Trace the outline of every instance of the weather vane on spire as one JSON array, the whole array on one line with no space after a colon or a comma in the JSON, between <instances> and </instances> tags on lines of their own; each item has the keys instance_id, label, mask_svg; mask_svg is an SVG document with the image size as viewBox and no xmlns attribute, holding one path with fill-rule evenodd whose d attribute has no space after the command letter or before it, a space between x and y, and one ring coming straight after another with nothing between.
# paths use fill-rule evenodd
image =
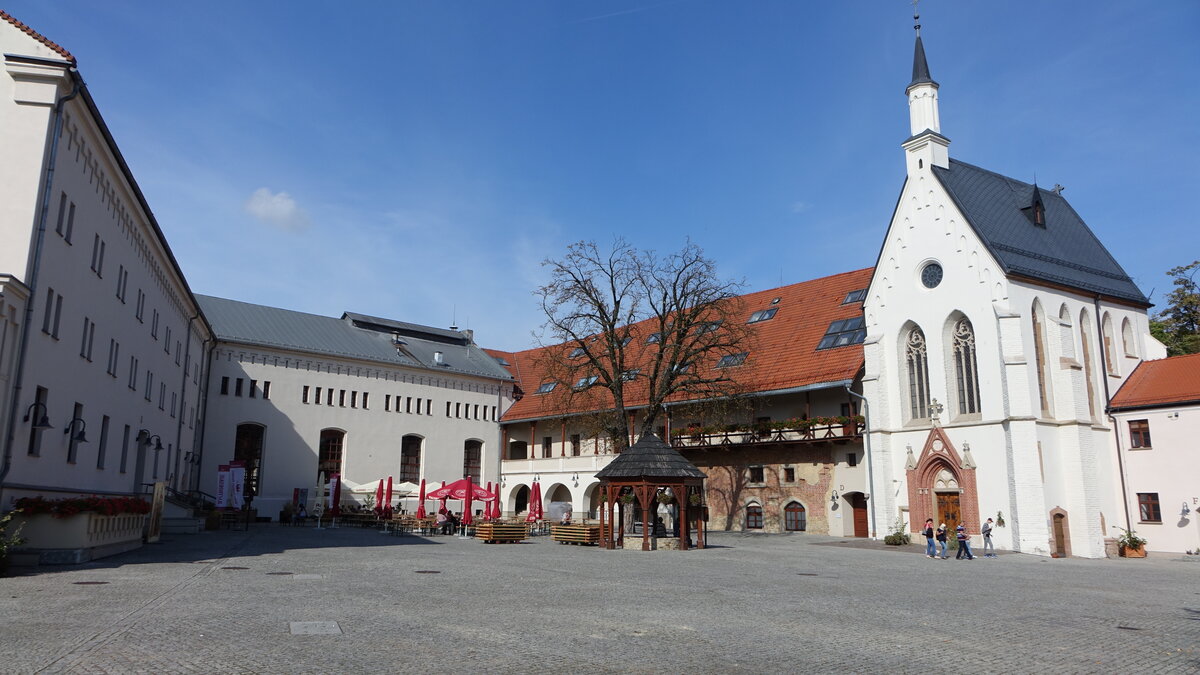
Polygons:
<instances>
[{"instance_id":1,"label":"weather vane on spire","mask_svg":"<svg viewBox=\"0 0 1200 675\"><path fill-rule=\"evenodd\" d=\"M912 0L912 4L914 8L914 28L919 38L919 32L921 27L919 21L919 17L918 4L919 0Z\"/></svg>"}]
</instances>

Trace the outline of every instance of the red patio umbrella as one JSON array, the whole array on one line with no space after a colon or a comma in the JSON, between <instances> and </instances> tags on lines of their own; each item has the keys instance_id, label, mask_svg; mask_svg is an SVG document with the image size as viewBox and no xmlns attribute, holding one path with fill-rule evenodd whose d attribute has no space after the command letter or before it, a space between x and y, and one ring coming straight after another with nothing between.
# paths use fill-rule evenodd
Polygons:
<instances>
[{"instance_id":1,"label":"red patio umbrella","mask_svg":"<svg viewBox=\"0 0 1200 675\"><path fill-rule=\"evenodd\" d=\"M387 486L385 500L385 505L383 511L384 517L391 519L393 510L391 505L393 496L393 478L389 475L387 479Z\"/></svg>"},{"instance_id":2,"label":"red patio umbrella","mask_svg":"<svg viewBox=\"0 0 1200 675\"><path fill-rule=\"evenodd\" d=\"M488 520L493 519L492 509L492 505L494 501L492 493L492 482L488 481L486 490L489 494L489 498L485 502L483 518Z\"/></svg>"},{"instance_id":3,"label":"red patio umbrella","mask_svg":"<svg viewBox=\"0 0 1200 675\"><path fill-rule=\"evenodd\" d=\"M534 522L540 519L540 488L539 483L535 481L531 485L527 518L527 522Z\"/></svg>"},{"instance_id":4,"label":"red patio umbrella","mask_svg":"<svg viewBox=\"0 0 1200 675\"><path fill-rule=\"evenodd\" d=\"M377 515L381 515L383 510L384 484L384 480L380 478L375 495L375 505L374 510Z\"/></svg>"},{"instance_id":5,"label":"red patio umbrella","mask_svg":"<svg viewBox=\"0 0 1200 675\"><path fill-rule=\"evenodd\" d=\"M463 525L471 525L473 521L472 511L471 511L473 492L472 480L470 474L466 478L467 486L466 493L463 499L464 503L462 520L461 521Z\"/></svg>"},{"instance_id":6,"label":"red patio umbrella","mask_svg":"<svg viewBox=\"0 0 1200 675\"><path fill-rule=\"evenodd\" d=\"M426 498L426 483L424 478L422 478L420 483L419 496L419 501L415 516L419 519L424 519L426 515L424 502Z\"/></svg>"},{"instance_id":7,"label":"red patio umbrella","mask_svg":"<svg viewBox=\"0 0 1200 675\"><path fill-rule=\"evenodd\" d=\"M446 496L444 495L440 497L439 513L446 510ZM442 480L442 488L444 489L446 486L446 482Z\"/></svg>"},{"instance_id":8,"label":"red patio umbrella","mask_svg":"<svg viewBox=\"0 0 1200 675\"><path fill-rule=\"evenodd\" d=\"M502 516L502 510L500 506L500 485L497 483L495 487L495 492L494 494L495 498L492 504L493 519L499 520Z\"/></svg>"}]
</instances>

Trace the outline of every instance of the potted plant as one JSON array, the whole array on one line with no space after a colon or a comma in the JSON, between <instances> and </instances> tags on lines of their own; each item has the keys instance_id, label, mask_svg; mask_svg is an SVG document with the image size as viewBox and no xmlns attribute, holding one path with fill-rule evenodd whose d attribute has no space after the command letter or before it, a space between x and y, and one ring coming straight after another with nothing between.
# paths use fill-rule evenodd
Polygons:
<instances>
[{"instance_id":1,"label":"potted plant","mask_svg":"<svg viewBox=\"0 0 1200 675\"><path fill-rule=\"evenodd\" d=\"M694 492L688 495L688 501L689 505L695 506L699 506L702 502L702 495L698 492Z\"/></svg>"},{"instance_id":2,"label":"potted plant","mask_svg":"<svg viewBox=\"0 0 1200 675\"><path fill-rule=\"evenodd\" d=\"M890 533L884 537L885 544L895 546L906 545L911 542L910 535L905 531L905 522L901 516L892 527Z\"/></svg>"},{"instance_id":3,"label":"potted plant","mask_svg":"<svg viewBox=\"0 0 1200 675\"><path fill-rule=\"evenodd\" d=\"M1120 548L1120 556L1130 558L1142 558L1146 557L1145 545L1147 544L1147 540L1139 536L1131 529L1121 528L1117 526L1112 527L1121 531L1121 535L1117 538L1117 542Z\"/></svg>"},{"instance_id":4,"label":"potted plant","mask_svg":"<svg viewBox=\"0 0 1200 675\"><path fill-rule=\"evenodd\" d=\"M12 517L20 511L14 510L0 516L0 578L6 575L8 567L10 550L19 546L25 541L20 535L23 524L11 526Z\"/></svg>"},{"instance_id":5,"label":"potted plant","mask_svg":"<svg viewBox=\"0 0 1200 675\"><path fill-rule=\"evenodd\" d=\"M672 494L665 492L659 492L657 495L657 499L660 504L668 505L674 503L674 497Z\"/></svg>"}]
</instances>

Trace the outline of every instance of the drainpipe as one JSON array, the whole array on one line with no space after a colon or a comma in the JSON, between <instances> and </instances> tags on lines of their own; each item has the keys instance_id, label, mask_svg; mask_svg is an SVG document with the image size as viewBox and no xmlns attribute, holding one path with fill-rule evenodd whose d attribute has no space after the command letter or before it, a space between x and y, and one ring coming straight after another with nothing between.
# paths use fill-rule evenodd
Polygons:
<instances>
[{"instance_id":1,"label":"drainpipe","mask_svg":"<svg viewBox=\"0 0 1200 675\"><path fill-rule=\"evenodd\" d=\"M1109 358L1105 343L1100 304L1100 295L1096 294L1093 299L1097 332L1100 359L1102 368L1102 381L1104 393L1106 414L1112 425L1116 440L1116 454L1121 487L1121 496L1127 531L1131 529L1131 520L1125 476L1125 469L1122 454L1119 427L1115 418L1111 413L1111 398L1108 381L1108 368Z\"/></svg>"},{"instance_id":2,"label":"drainpipe","mask_svg":"<svg viewBox=\"0 0 1200 675\"><path fill-rule=\"evenodd\" d=\"M865 457L868 473L868 483L869 487L873 492L874 487L873 476L873 462L870 450L870 435L869 412L868 400L862 395L855 392L851 389L849 384L845 384L844 387L848 394L861 400L863 404L863 409L865 425L864 434L864 445ZM871 537L873 539L877 537L874 494L870 495L871 501L869 510Z\"/></svg>"},{"instance_id":3,"label":"drainpipe","mask_svg":"<svg viewBox=\"0 0 1200 675\"><path fill-rule=\"evenodd\" d=\"M76 97L85 85L73 64L66 70L72 76L73 86L71 92L57 99L54 109L54 123L48 160L46 166L41 204L28 282L29 294L24 313L23 325L15 356L17 364L7 425L3 464L0 468L0 501L1 505L4 481L11 468L12 451L15 441L15 426L21 400L26 348L38 289L38 281L56 163L58 146L63 123L63 110L66 103Z\"/></svg>"},{"instance_id":4,"label":"drainpipe","mask_svg":"<svg viewBox=\"0 0 1200 675\"><path fill-rule=\"evenodd\" d=\"M186 394L189 375L186 367L190 362L190 345L194 322L200 315L196 314L189 318L184 343L185 352L184 357L185 366L180 393L179 413L175 440L176 454L176 469L174 477L176 485L170 486L174 489L178 489L179 477L179 458L185 454L182 449L181 441L182 437L182 429L186 419ZM189 468L188 472L189 480L192 472Z\"/></svg>"},{"instance_id":5,"label":"drainpipe","mask_svg":"<svg viewBox=\"0 0 1200 675\"><path fill-rule=\"evenodd\" d=\"M189 480L192 490L199 490L200 471L203 465L203 449L207 426L207 405L211 374L211 364L212 354L216 346L216 336L210 339L206 339L203 344L212 344L206 348L202 346L204 370L201 387L198 397L197 407L199 412L200 423L197 436L193 442L193 452L197 459L196 469L194 475Z\"/></svg>"}]
</instances>

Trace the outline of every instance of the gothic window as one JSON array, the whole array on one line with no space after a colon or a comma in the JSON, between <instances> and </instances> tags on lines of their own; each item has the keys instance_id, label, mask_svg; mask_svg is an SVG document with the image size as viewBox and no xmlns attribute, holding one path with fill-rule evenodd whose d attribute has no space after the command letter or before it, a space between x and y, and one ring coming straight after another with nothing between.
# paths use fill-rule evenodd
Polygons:
<instances>
[{"instance_id":1,"label":"gothic window","mask_svg":"<svg viewBox=\"0 0 1200 675\"><path fill-rule=\"evenodd\" d=\"M1131 324L1128 318L1122 320L1122 337L1124 353L1128 357L1132 357L1136 358L1138 356L1132 328Z\"/></svg>"},{"instance_id":2,"label":"gothic window","mask_svg":"<svg viewBox=\"0 0 1200 675\"><path fill-rule=\"evenodd\" d=\"M1040 307L1035 301L1032 313L1032 318L1034 338L1034 346L1040 404L1040 410L1043 417L1051 417L1048 383L1049 378L1048 361L1046 353L1046 345L1044 323Z\"/></svg>"},{"instance_id":3,"label":"gothic window","mask_svg":"<svg viewBox=\"0 0 1200 675\"><path fill-rule=\"evenodd\" d=\"M421 437L413 435L407 435L402 438L401 453L400 482L418 483L420 479L420 460L422 441Z\"/></svg>"},{"instance_id":4,"label":"gothic window","mask_svg":"<svg viewBox=\"0 0 1200 675\"><path fill-rule=\"evenodd\" d=\"M345 432L337 429L325 429L320 432L318 455L318 472L325 474L326 478L333 473L339 473L341 469Z\"/></svg>"},{"instance_id":5,"label":"gothic window","mask_svg":"<svg viewBox=\"0 0 1200 675\"><path fill-rule=\"evenodd\" d=\"M746 529L763 529L763 511L761 506L756 504L751 504L746 507Z\"/></svg>"},{"instance_id":6,"label":"gothic window","mask_svg":"<svg viewBox=\"0 0 1200 675\"><path fill-rule=\"evenodd\" d=\"M952 339L959 414L972 414L980 412L980 396L977 366L977 354L974 331L971 322L964 318L954 325Z\"/></svg>"},{"instance_id":7,"label":"gothic window","mask_svg":"<svg viewBox=\"0 0 1200 675\"><path fill-rule=\"evenodd\" d=\"M1114 337L1111 317L1108 313L1104 313L1102 324L1104 356L1105 365L1107 373L1114 376L1118 375L1116 360L1114 357Z\"/></svg>"},{"instance_id":8,"label":"gothic window","mask_svg":"<svg viewBox=\"0 0 1200 675\"><path fill-rule=\"evenodd\" d=\"M929 407L930 401L928 375L928 356L924 332L918 327L913 327L905 340L905 358L909 389L910 407L910 419L924 419L929 417Z\"/></svg>"},{"instance_id":9,"label":"gothic window","mask_svg":"<svg viewBox=\"0 0 1200 675\"><path fill-rule=\"evenodd\" d=\"M1093 367L1092 348L1089 317L1086 311L1081 312L1079 324L1080 330L1081 349L1088 399L1090 417L1096 418L1096 408Z\"/></svg>"}]
</instances>

